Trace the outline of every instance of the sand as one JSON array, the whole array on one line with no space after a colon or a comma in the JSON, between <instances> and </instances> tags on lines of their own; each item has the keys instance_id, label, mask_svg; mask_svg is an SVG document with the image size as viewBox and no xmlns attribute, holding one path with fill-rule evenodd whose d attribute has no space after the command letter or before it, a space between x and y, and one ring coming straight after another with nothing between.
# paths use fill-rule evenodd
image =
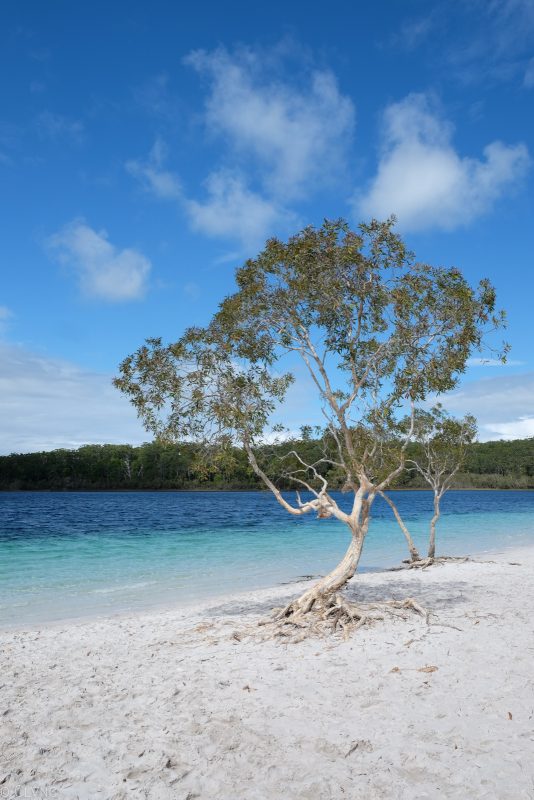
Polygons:
<instances>
[{"instance_id":1,"label":"sand","mask_svg":"<svg viewBox=\"0 0 534 800\"><path fill-rule=\"evenodd\" d=\"M270 608L297 591L294 585L229 598L223 605L74 622L1 632L0 715L0 797L69 798L166 798L214 800L359 799L417 800L443 798L511 800L534 797L534 547L492 555L493 562L450 563L421 572L367 574L352 581L351 592L364 599L413 596L435 612L430 627L415 615L408 620L389 620L359 631L348 641L315 639L292 645L257 641L255 624Z\"/></svg>"}]
</instances>

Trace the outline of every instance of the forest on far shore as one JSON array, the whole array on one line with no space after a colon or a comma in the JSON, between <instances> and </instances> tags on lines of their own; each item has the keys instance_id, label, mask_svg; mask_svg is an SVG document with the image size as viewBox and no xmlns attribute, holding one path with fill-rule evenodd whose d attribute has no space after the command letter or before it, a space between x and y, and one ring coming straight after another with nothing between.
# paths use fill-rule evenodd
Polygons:
<instances>
[{"instance_id":1,"label":"forest on far shore","mask_svg":"<svg viewBox=\"0 0 534 800\"><path fill-rule=\"evenodd\" d=\"M251 468L243 451L235 448L224 462L212 466L198 458L198 448L190 443L167 445L156 443L147 443L137 447L126 445L86 445L74 450L60 449L52 451L0 456L0 491L36 490L225 490L263 489ZM463 471L456 476L454 488L509 489L534 489L534 438L507 441L492 441L470 445ZM405 471L393 488L426 488L415 471ZM298 442L301 452L306 452L311 462L321 457L320 443L310 438L306 438ZM287 444L264 447L263 462L268 469L270 461L280 463L280 457L287 448ZM289 481L281 479L276 482L283 489L294 488ZM337 477L330 471L329 478L335 487Z\"/></svg>"}]
</instances>

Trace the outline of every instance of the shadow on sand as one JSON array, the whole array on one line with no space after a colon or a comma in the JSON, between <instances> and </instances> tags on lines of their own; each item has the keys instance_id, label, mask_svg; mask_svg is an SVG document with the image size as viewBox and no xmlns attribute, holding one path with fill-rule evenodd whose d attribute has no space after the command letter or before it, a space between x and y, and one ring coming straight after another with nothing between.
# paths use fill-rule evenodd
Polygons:
<instances>
[{"instance_id":1,"label":"shadow on sand","mask_svg":"<svg viewBox=\"0 0 534 800\"><path fill-rule=\"evenodd\" d=\"M348 601L359 603L369 603L390 600L403 600L408 597L412 597L420 604L435 613L446 610L451 611L465 604L470 598L471 584L467 581L454 580L444 581L427 581L423 578L412 574L410 580L404 580L400 577L379 583L367 584L354 579L345 590ZM287 604L314 582L310 581L306 584L294 585L292 589L288 587L284 593L268 596L261 600L239 600L214 606L206 610L206 616L218 616L267 615L273 607L280 607Z\"/></svg>"}]
</instances>

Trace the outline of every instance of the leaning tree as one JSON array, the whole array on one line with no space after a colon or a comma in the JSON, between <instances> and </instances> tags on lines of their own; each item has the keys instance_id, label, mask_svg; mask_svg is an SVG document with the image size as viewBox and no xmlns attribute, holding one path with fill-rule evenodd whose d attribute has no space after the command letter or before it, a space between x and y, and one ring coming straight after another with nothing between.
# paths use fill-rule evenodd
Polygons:
<instances>
[{"instance_id":1,"label":"leaning tree","mask_svg":"<svg viewBox=\"0 0 534 800\"><path fill-rule=\"evenodd\" d=\"M223 301L207 327L188 329L178 341L168 345L152 338L122 362L115 385L129 396L147 429L163 440L194 440L204 445L200 450L211 465L230 457L235 444L245 449L252 469L287 512L295 517L315 513L320 519L334 517L347 528L349 547L338 565L279 613L282 618L295 620L309 614L328 615L339 598L338 592L355 574L369 527L373 502L402 472L415 421L414 406L429 394L446 392L455 386L472 351L481 348L485 333L504 324L503 314L495 311L495 291L487 279L472 288L458 269L419 264L393 229L394 219L383 223L374 220L351 231L345 221L325 221L321 228L308 227L285 242L271 238L257 258L248 260L236 273L237 291ZM266 462L261 445L271 439L275 416L294 378L291 370L301 361L322 406L321 456L311 462L291 444L284 457ZM329 476L333 471L353 500L342 507L332 493ZM297 489L294 499L279 489L281 475ZM411 422L400 435L396 419L408 410Z\"/></svg>"}]
</instances>

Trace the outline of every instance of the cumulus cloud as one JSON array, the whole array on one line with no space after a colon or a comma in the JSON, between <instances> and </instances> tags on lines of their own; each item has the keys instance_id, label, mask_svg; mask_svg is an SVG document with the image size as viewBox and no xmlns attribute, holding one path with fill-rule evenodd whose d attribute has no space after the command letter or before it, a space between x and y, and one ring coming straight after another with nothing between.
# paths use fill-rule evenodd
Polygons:
<instances>
[{"instance_id":1,"label":"cumulus cloud","mask_svg":"<svg viewBox=\"0 0 534 800\"><path fill-rule=\"evenodd\" d=\"M330 182L343 165L354 127L354 108L350 99L342 95L333 74L326 70L310 71L299 84L278 78L279 59L272 53L265 54L244 49L231 53L222 47L212 52L196 51L187 56L186 62L208 79L210 88L205 108L205 119L211 133L222 135L238 157L251 156L259 166L264 187L278 198L287 199L301 196L308 188Z\"/></svg>"},{"instance_id":2,"label":"cumulus cloud","mask_svg":"<svg viewBox=\"0 0 534 800\"><path fill-rule=\"evenodd\" d=\"M287 69L288 47L281 46L272 50L259 52L244 48L231 52L222 47L210 52L201 50L190 53L184 61L206 79L208 86L203 118L210 135L222 141L222 152L207 171L204 195L182 186L179 178L166 167L167 148L161 139L157 140L147 159L127 161L126 169L145 189L158 198L176 201L184 211L193 229L209 237L238 241L241 251L249 251L263 245L265 238L295 226L296 215L287 208L289 203L338 180L343 172L352 138L355 114L352 101L341 93L331 71L311 68L309 62L292 52L294 67L290 74Z\"/></svg>"},{"instance_id":3,"label":"cumulus cloud","mask_svg":"<svg viewBox=\"0 0 534 800\"><path fill-rule=\"evenodd\" d=\"M269 235L281 226L287 226L288 221L294 221L295 217L292 213L282 208L276 201L250 189L241 173L227 169L217 170L208 175L204 183L205 193L202 199L187 196L175 174L165 169L167 149L164 143L158 139L146 161L129 161L126 165L127 171L138 180L149 193L160 199L177 201L185 213L193 230L210 237L237 241L242 249L247 250L261 246Z\"/></svg>"},{"instance_id":4,"label":"cumulus cloud","mask_svg":"<svg viewBox=\"0 0 534 800\"><path fill-rule=\"evenodd\" d=\"M148 438L141 426L131 405L111 384L111 375L89 372L70 362L50 358L7 343L0 343L0 359L2 366L0 377L0 445L2 453L47 450L63 447L72 448L85 444L122 443L140 444Z\"/></svg>"},{"instance_id":5,"label":"cumulus cloud","mask_svg":"<svg viewBox=\"0 0 534 800\"><path fill-rule=\"evenodd\" d=\"M212 237L218 237L238 240L245 250L255 249L263 244L266 237L276 228L289 225L296 219L292 213L284 210L275 203L250 190L240 176L228 171L222 171L211 173L206 182L206 199L201 202L194 200L186 200L184 204L193 229Z\"/></svg>"},{"instance_id":6,"label":"cumulus cloud","mask_svg":"<svg viewBox=\"0 0 534 800\"><path fill-rule=\"evenodd\" d=\"M168 153L166 144L158 136L149 154L148 159L144 161L136 160L131 160L126 163L126 170L141 182L145 189L157 197L163 199L180 199L182 195L181 185L178 176L164 168Z\"/></svg>"},{"instance_id":7,"label":"cumulus cloud","mask_svg":"<svg viewBox=\"0 0 534 800\"><path fill-rule=\"evenodd\" d=\"M499 438L515 438L534 435L534 372L514 375L502 375L466 383L460 388L441 398L445 408L457 414L474 413L479 422L480 438L484 440Z\"/></svg>"},{"instance_id":8,"label":"cumulus cloud","mask_svg":"<svg viewBox=\"0 0 534 800\"><path fill-rule=\"evenodd\" d=\"M127 248L120 250L111 243L105 230L96 231L82 220L75 220L48 239L47 245L57 256L60 261L68 265L76 272L82 291L89 296L112 302L118 302L138 299L144 296L147 286L147 280L152 264L139 250Z\"/></svg>"},{"instance_id":9,"label":"cumulus cloud","mask_svg":"<svg viewBox=\"0 0 534 800\"><path fill-rule=\"evenodd\" d=\"M431 228L450 230L466 224L489 211L498 198L527 172L531 161L525 144L508 145L495 141L485 146L482 159L460 157L452 145L452 126L435 112L428 98L420 94L412 94L400 102L390 105L384 115L384 142L377 173L366 193L356 198L355 206L360 216L384 218L395 213L403 230L417 231Z\"/></svg>"}]
</instances>

